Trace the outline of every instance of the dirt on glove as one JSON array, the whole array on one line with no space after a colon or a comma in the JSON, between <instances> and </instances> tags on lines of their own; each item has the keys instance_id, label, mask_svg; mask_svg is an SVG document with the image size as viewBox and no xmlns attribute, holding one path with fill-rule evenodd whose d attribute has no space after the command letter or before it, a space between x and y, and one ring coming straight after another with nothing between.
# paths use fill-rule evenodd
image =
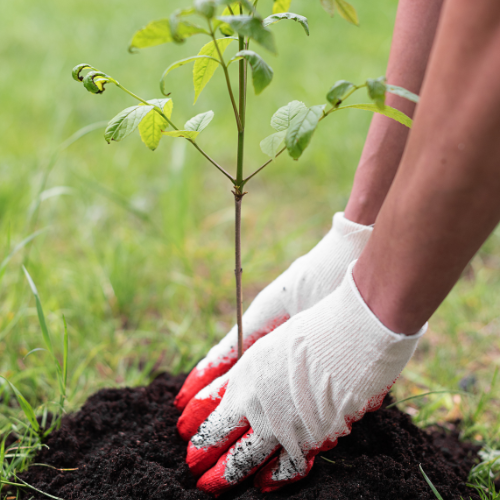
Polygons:
<instances>
[{"instance_id":1,"label":"dirt on glove","mask_svg":"<svg viewBox=\"0 0 500 500\"><path fill-rule=\"evenodd\" d=\"M172 403L185 377L162 374L147 387L101 390L89 398L81 410L64 418L61 428L48 437L45 448L36 456L35 463L47 464L59 469L78 469L73 471L62 471L34 464L21 478L41 491L66 500L210 500L210 496L196 490L196 481L185 463L186 445L177 434L176 425L179 414ZM420 464L445 500L478 499L474 491L466 486L467 476L477 457L477 447L459 441L456 433L427 433L413 425L407 415L393 407L368 414L359 422L354 424L351 435L340 439L337 447L318 456L311 472L307 478L274 493L262 494L254 488L251 479L218 499L223 500L279 500L436 500L419 469ZM48 497L27 489L23 498L41 500Z\"/></svg>"}]
</instances>

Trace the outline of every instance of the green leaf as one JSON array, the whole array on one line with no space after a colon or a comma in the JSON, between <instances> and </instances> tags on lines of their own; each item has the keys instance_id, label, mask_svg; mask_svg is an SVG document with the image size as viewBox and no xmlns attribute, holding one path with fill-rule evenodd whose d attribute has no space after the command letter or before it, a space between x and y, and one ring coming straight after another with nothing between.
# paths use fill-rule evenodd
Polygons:
<instances>
[{"instance_id":1,"label":"green leaf","mask_svg":"<svg viewBox=\"0 0 500 500\"><path fill-rule=\"evenodd\" d=\"M335 6L338 11L340 16L347 21L352 24L359 26L359 21L357 13L355 8L345 0L335 0Z\"/></svg>"},{"instance_id":2,"label":"green leaf","mask_svg":"<svg viewBox=\"0 0 500 500\"><path fill-rule=\"evenodd\" d=\"M291 0L274 0L273 10L273 14L277 14L287 12L289 11L291 4Z\"/></svg>"},{"instance_id":3,"label":"green leaf","mask_svg":"<svg viewBox=\"0 0 500 500\"><path fill-rule=\"evenodd\" d=\"M163 134L168 136L175 137L185 138L193 140L198 136L200 132L196 131L184 130L178 130L174 131L162 132Z\"/></svg>"},{"instance_id":4,"label":"green leaf","mask_svg":"<svg viewBox=\"0 0 500 500\"><path fill-rule=\"evenodd\" d=\"M438 500L443 500L443 498L437 490L422 468L421 464L419 464L419 468L425 480L431 489Z\"/></svg>"},{"instance_id":5,"label":"green leaf","mask_svg":"<svg viewBox=\"0 0 500 500\"><path fill-rule=\"evenodd\" d=\"M344 95L355 87L353 83L344 80L340 80L335 83L330 90L327 95L327 100L334 106L338 105L343 99Z\"/></svg>"},{"instance_id":6,"label":"green leaf","mask_svg":"<svg viewBox=\"0 0 500 500\"><path fill-rule=\"evenodd\" d=\"M288 12L282 13L274 14L268 17L263 20L263 26L266 27L270 25L274 24L282 20L293 20L301 24L305 31L309 37L309 27L307 18L303 16Z\"/></svg>"},{"instance_id":7,"label":"green leaf","mask_svg":"<svg viewBox=\"0 0 500 500\"><path fill-rule=\"evenodd\" d=\"M208 19L212 19L214 17L218 4L217 0L195 0L194 7L198 13L204 16Z\"/></svg>"},{"instance_id":8,"label":"green leaf","mask_svg":"<svg viewBox=\"0 0 500 500\"><path fill-rule=\"evenodd\" d=\"M104 135L105 140L109 143L113 140L118 142L134 131L138 126L141 121L153 108L153 106L140 105L127 108L114 117L108 124L105 130Z\"/></svg>"},{"instance_id":9,"label":"green leaf","mask_svg":"<svg viewBox=\"0 0 500 500\"><path fill-rule=\"evenodd\" d=\"M263 25L261 20L253 16L243 15L237 16L222 16L217 19L230 25L230 27L240 35L249 37L253 39L258 43L271 52L276 54L276 48L273 34L265 27Z\"/></svg>"},{"instance_id":10,"label":"green leaf","mask_svg":"<svg viewBox=\"0 0 500 500\"><path fill-rule=\"evenodd\" d=\"M406 126L411 129L412 124L412 120L406 115L400 111L396 109L389 106L385 106L381 108L373 104L354 104L352 105L345 106L337 108L340 110L343 109L350 109L350 108L363 110L378 113L393 119Z\"/></svg>"},{"instance_id":11,"label":"green leaf","mask_svg":"<svg viewBox=\"0 0 500 500\"><path fill-rule=\"evenodd\" d=\"M385 104L386 91L387 89L385 81L385 75L376 79L368 79L366 82L368 88L368 92L369 96L375 103L379 108L383 108Z\"/></svg>"},{"instance_id":12,"label":"green leaf","mask_svg":"<svg viewBox=\"0 0 500 500\"><path fill-rule=\"evenodd\" d=\"M333 17L335 13L335 0L320 0L320 2L323 8L329 15Z\"/></svg>"},{"instance_id":13,"label":"green leaf","mask_svg":"<svg viewBox=\"0 0 500 500\"><path fill-rule=\"evenodd\" d=\"M161 91L164 95L168 95L165 88L165 80L167 75L173 70L184 65L199 59L208 59L213 60L216 64L220 64L219 60L214 57L207 55L195 55L197 56L192 56L185 59L180 60L172 64L166 69L162 75L160 82L160 87ZM214 42L209 42L212 43Z\"/></svg>"},{"instance_id":14,"label":"green leaf","mask_svg":"<svg viewBox=\"0 0 500 500\"><path fill-rule=\"evenodd\" d=\"M261 56L254 52L249 50L244 50L237 53L231 61L232 62L239 59L246 59L252 68L252 79L254 88L256 94L260 94L272 81L274 72L270 66L263 60Z\"/></svg>"},{"instance_id":15,"label":"green leaf","mask_svg":"<svg viewBox=\"0 0 500 500\"><path fill-rule=\"evenodd\" d=\"M8 383L13 391L20 406L24 414L28 420L35 431L39 432L40 428L34 411L32 407L16 387L8 380L4 377L0 375L0 377Z\"/></svg>"},{"instance_id":16,"label":"green leaf","mask_svg":"<svg viewBox=\"0 0 500 500\"><path fill-rule=\"evenodd\" d=\"M168 122L153 108L141 121L138 127L141 138L145 145L149 148L154 151L158 146L162 136L162 131L168 128ZM147 101L152 105L159 107L169 119L170 118L173 110L173 101L169 98L164 99L155 99Z\"/></svg>"},{"instance_id":17,"label":"green leaf","mask_svg":"<svg viewBox=\"0 0 500 500\"><path fill-rule=\"evenodd\" d=\"M204 46L203 46L198 55L193 68L193 81L195 92L194 104L198 99L200 94L214 74L219 64L220 64L217 49L213 40ZM221 54L224 54L227 48L235 39L233 38L226 38L222 39L218 39L217 44Z\"/></svg>"},{"instance_id":18,"label":"green leaf","mask_svg":"<svg viewBox=\"0 0 500 500\"><path fill-rule=\"evenodd\" d=\"M308 109L306 105L302 102L295 100L280 108L276 112L273 116L271 120L271 126L279 132L285 131L289 128L292 121L299 113L303 111Z\"/></svg>"},{"instance_id":19,"label":"green leaf","mask_svg":"<svg viewBox=\"0 0 500 500\"><path fill-rule=\"evenodd\" d=\"M210 111L203 113L199 114L187 121L184 127L185 131L191 131L200 132L204 130L210 123L213 119L214 115L214 111Z\"/></svg>"},{"instance_id":20,"label":"green leaf","mask_svg":"<svg viewBox=\"0 0 500 500\"><path fill-rule=\"evenodd\" d=\"M135 33L129 47L129 51L155 46L175 41L179 42L193 35L202 33L207 34L209 33L202 28L187 22L178 21L172 30L171 22L173 18L168 19L163 19L151 22L145 27Z\"/></svg>"},{"instance_id":21,"label":"green leaf","mask_svg":"<svg viewBox=\"0 0 500 500\"><path fill-rule=\"evenodd\" d=\"M316 129L320 119L323 115L325 105L316 105L299 112L291 122L285 139L288 152L293 159L298 159L302 154L309 144L313 134Z\"/></svg>"},{"instance_id":22,"label":"green leaf","mask_svg":"<svg viewBox=\"0 0 500 500\"><path fill-rule=\"evenodd\" d=\"M86 69L94 70L96 69L86 63L82 63L74 67L72 71L72 76L74 80L78 82L82 82L83 81L83 77L81 75L81 71L85 70Z\"/></svg>"},{"instance_id":23,"label":"green leaf","mask_svg":"<svg viewBox=\"0 0 500 500\"><path fill-rule=\"evenodd\" d=\"M226 36L230 36L234 35L234 31L228 24L223 22L216 18L213 22L214 31L215 30L219 29L221 33ZM230 6L227 6L222 13L222 16L232 16ZM231 6L233 13L235 13L237 8L238 8L240 3L234 2Z\"/></svg>"},{"instance_id":24,"label":"green leaf","mask_svg":"<svg viewBox=\"0 0 500 500\"><path fill-rule=\"evenodd\" d=\"M419 103L419 96L405 89L405 88L393 85L386 85L386 91L395 95L402 97L415 103Z\"/></svg>"},{"instance_id":25,"label":"green leaf","mask_svg":"<svg viewBox=\"0 0 500 500\"><path fill-rule=\"evenodd\" d=\"M258 19L261 19L260 15L257 11L253 4L250 0L238 0L237 4L241 3L243 6L249 12L255 17ZM230 6L234 4L234 0L217 0L220 5L226 5Z\"/></svg>"},{"instance_id":26,"label":"green leaf","mask_svg":"<svg viewBox=\"0 0 500 500\"><path fill-rule=\"evenodd\" d=\"M277 132L269 136L261 141L260 146L263 153L273 158L275 158L281 147L285 138L287 131L283 130L284 131Z\"/></svg>"}]
</instances>

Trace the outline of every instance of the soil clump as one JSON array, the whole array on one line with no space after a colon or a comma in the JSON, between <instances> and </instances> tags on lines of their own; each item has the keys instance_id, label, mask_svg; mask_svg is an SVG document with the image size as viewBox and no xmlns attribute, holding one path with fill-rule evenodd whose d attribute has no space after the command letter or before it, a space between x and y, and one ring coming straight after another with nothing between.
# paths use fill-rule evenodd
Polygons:
<instances>
[{"instance_id":1,"label":"soil clump","mask_svg":"<svg viewBox=\"0 0 500 500\"><path fill-rule=\"evenodd\" d=\"M102 390L91 396L79 411L64 418L61 428L48 437L45 448L36 456L35 463L47 464L59 469L78 468L73 471L61 471L35 464L21 476L24 481L42 491L65 500L209 500L213 498L195 489L196 481L185 463L186 445L177 434L176 425L179 414L172 403L185 377L162 374L147 387ZM445 500L478 499L478 495L464 484L477 456L477 447L459 441L456 433L426 433L412 424L409 417L394 407L368 414L359 422L354 424L351 435L340 439L336 448L317 457L313 470L307 478L274 493L264 495L254 488L251 479L218 499L226 500L436 500L434 495L419 471L420 464ZM25 499L46 500L46 496L26 489Z\"/></svg>"}]
</instances>

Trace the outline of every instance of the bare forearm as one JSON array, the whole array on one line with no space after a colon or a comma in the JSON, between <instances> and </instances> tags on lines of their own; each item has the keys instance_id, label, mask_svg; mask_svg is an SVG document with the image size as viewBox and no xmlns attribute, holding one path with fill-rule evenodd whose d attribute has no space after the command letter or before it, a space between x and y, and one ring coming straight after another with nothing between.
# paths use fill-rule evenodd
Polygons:
<instances>
[{"instance_id":1,"label":"bare forearm","mask_svg":"<svg viewBox=\"0 0 500 500\"><path fill-rule=\"evenodd\" d=\"M348 219L366 225L374 223L378 213L393 180L401 160L408 136L408 129L395 121L376 114L373 119L358 168L351 196L345 212ZM436 30L442 4L442 0L401 0L399 5L390 56L386 76L390 84L401 86L419 95L425 73ZM408 100L389 94L387 98L387 105L397 108L412 117L416 106Z\"/></svg>"},{"instance_id":2,"label":"bare forearm","mask_svg":"<svg viewBox=\"0 0 500 500\"><path fill-rule=\"evenodd\" d=\"M452 0L445 5L442 20L422 94L422 98L401 166L381 211L372 237L355 268L354 276L362 295L373 312L391 329L408 334L416 332L441 303L459 278L463 269L500 220L500 142L500 68L497 63L500 50L500 2L488 0L472 4L466 0Z\"/></svg>"}]
</instances>

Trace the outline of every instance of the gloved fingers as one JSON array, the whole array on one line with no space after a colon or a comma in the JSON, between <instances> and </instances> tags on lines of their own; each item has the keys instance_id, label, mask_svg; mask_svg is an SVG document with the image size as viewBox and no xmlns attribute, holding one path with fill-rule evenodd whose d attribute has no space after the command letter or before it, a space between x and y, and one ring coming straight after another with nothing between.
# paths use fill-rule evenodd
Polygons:
<instances>
[{"instance_id":1,"label":"gloved fingers","mask_svg":"<svg viewBox=\"0 0 500 500\"><path fill-rule=\"evenodd\" d=\"M237 360L237 350L233 348L226 353L226 355L212 360L203 368L195 367L189 374L180 391L176 397L174 403L177 409L181 411L185 409L190 401L202 390L218 378L227 373Z\"/></svg>"},{"instance_id":2,"label":"gloved fingers","mask_svg":"<svg viewBox=\"0 0 500 500\"><path fill-rule=\"evenodd\" d=\"M224 340L217 346L210 351L205 359L200 362L190 373L176 398L174 403L178 410L182 410L187 407L188 403L200 391L217 378L227 373L236 363L238 359L237 352L237 329L235 326ZM244 318L244 330L246 335L244 339L243 346L244 351L248 350L255 342L269 333L285 322L289 319L289 315L283 312L269 316L265 320L252 310L247 312ZM251 304L255 309L259 309L259 304ZM248 319L248 312L251 312L252 319ZM266 313L262 316L266 317Z\"/></svg>"},{"instance_id":3,"label":"gloved fingers","mask_svg":"<svg viewBox=\"0 0 500 500\"><path fill-rule=\"evenodd\" d=\"M219 405L225 393L229 378L228 373L215 380L209 385L203 389L192 399L189 402L178 421L177 426L180 436L187 442L197 433L200 426Z\"/></svg>"},{"instance_id":4,"label":"gloved fingers","mask_svg":"<svg viewBox=\"0 0 500 500\"><path fill-rule=\"evenodd\" d=\"M198 481L197 488L203 491L217 496L234 486L253 474L278 450L280 446L278 442L274 437L270 439L263 439L251 430L240 439L222 456L218 460L216 465L206 472Z\"/></svg>"},{"instance_id":5,"label":"gloved fingers","mask_svg":"<svg viewBox=\"0 0 500 500\"><path fill-rule=\"evenodd\" d=\"M275 457L264 467L257 473L254 482L255 486L265 493L273 491L300 480L307 476L312 468L316 455L321 452L327 451L335 447L337 443L336 439L332 440L327 440L321 445L308 451L301 458L293 459L287 451L282 449L280 455Z\"/></svg>"},{"instance_id":6,"label":"gloved fingers","mask_svg":"<svg viewBox=\"0 0 500 500\"><path fill-rule=\"evenodd\" d=\"M217 461L250 427L248 421L244 416L233 414L227 416L227 412L221 412L218 407L201 425L197 433L192 438L188 445L187 456L186 461L191 471L195 476L199 476L213 466Z\"/></svg>"}]
</instances>

